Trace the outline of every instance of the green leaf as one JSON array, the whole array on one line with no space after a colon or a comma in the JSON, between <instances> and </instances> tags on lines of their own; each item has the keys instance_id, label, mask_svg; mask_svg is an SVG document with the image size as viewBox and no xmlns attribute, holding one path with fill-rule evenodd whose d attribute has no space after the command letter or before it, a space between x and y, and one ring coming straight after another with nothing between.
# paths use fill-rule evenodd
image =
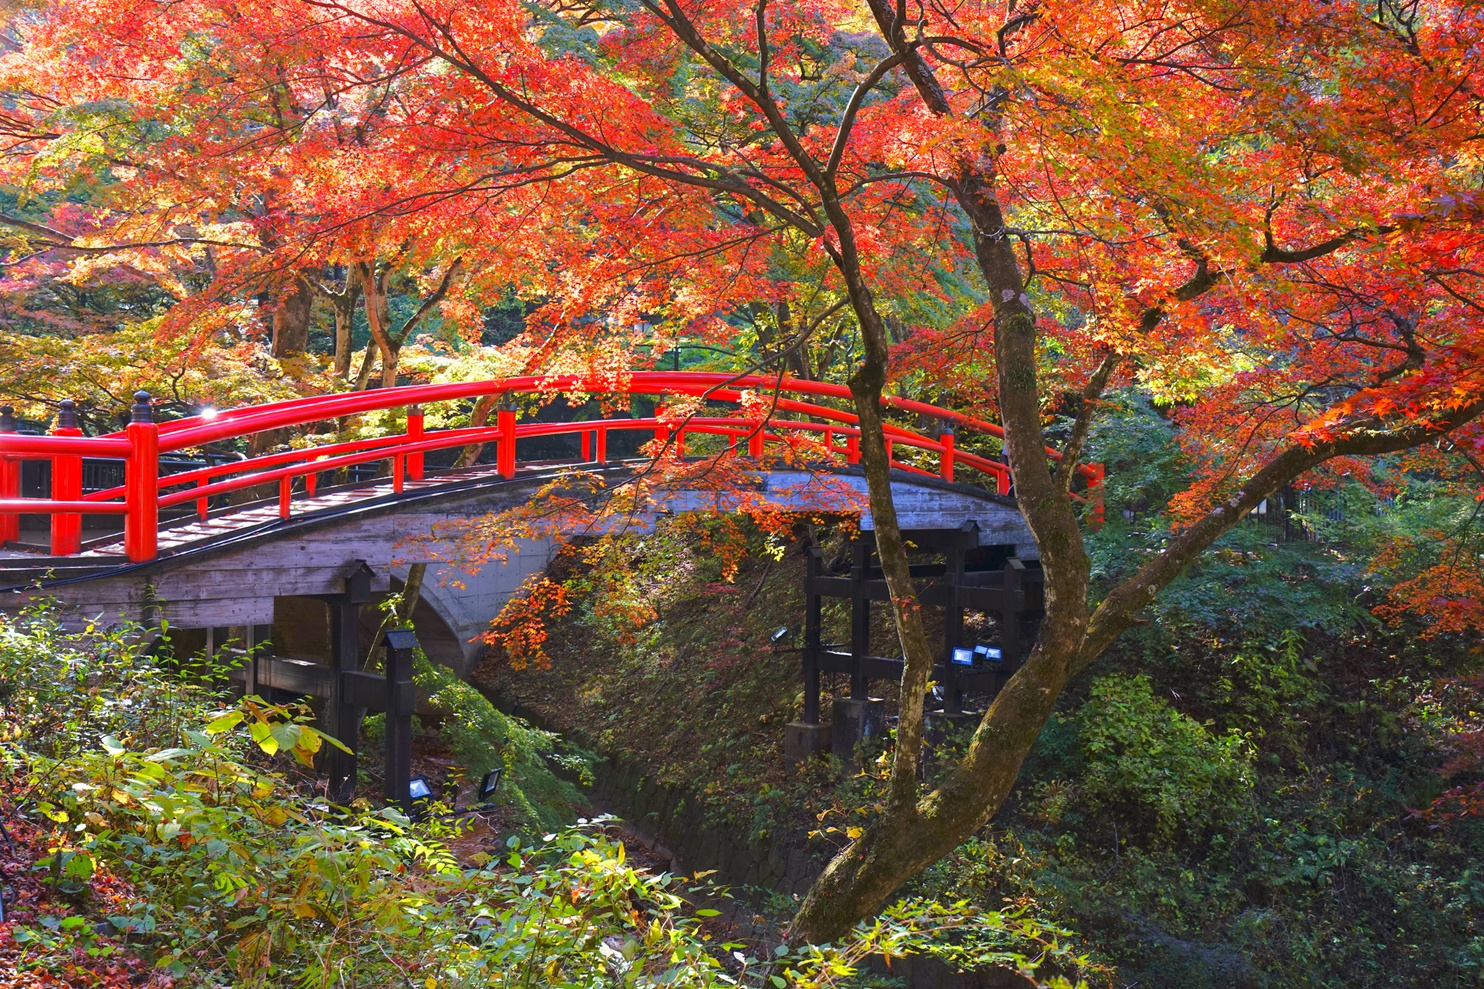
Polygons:
<instances>
[{"instance_id":1,"label":"green leaf","mask_svg":"<svg viewBox=\"0 0 1484 989\"><path fill-rule=\"evenodd\" d=\"M269 730L272 737L276 744L276 748L282 750L293 750L299 743L303 730L299 725L291 723L278 723L272 725Z\"/></svg>"},{"instance_id":2,"label":"green leaf","mask_svg":"<svg viewBox=\"0 0 1484 989\"><path fill-rule=\"evenodd\" d=\"M227 731L241 723L244 719L244 715L239 711L232 711L213 720L205 726L206 733L215 735Z\"/></svg>"},{"instance_id":3,"label":"green leaf","mask_svg":"<svg viewBox=\"0 0 1484 989\"><path fill-rule=\"evenodd\" d=\"M252 724L250 731L252 738L267 755L275 755L279 749L279 743L272 733L272 726L262 722Z\"/></svg>"},{"instance_id":4,"label":"green leaf","mask_svg":"<svg viewBox=\"0 0 1484 989\"><path fill-rule=\"evenodd\" d=\"M101 745L110 756L117 756L122 754L126 750L121 742L115 737L111 735L104 735L100 741Z\"/></svg>"}]
</instances>

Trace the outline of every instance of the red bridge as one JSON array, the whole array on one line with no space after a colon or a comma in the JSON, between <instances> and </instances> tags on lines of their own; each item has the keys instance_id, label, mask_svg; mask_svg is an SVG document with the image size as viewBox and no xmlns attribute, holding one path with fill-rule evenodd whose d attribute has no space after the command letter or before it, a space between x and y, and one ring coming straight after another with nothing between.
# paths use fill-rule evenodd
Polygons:
<instances>
[{"instance_id":1,"label":"red bridge","mask_svg":"<svg viewBox=\"0 0 1484 989\"><path fill-rule=\"evenodd\" d=\"M84 437L69 402L51 435L20 435L9 409L0 409L0 608L13 613L46 596L69 625L128 619L152 628L168 621L175 648L193 651L235 641L247 646L237 675L248 692L273 689L325 698L333 733L342 702L362 703L365 654L379 621L361 608L417 562L431 563L413 622L427 656L465 673L483 656L480 635L529 576L544 571L564 533L531 536L502 561L457 574L448 563L461 547L442 527L532 503L546 486L577 469L623 480L649 464L658 449L670 457L738 461L757 505L820 511L815 486L825 477L832 501L843 490L864 531L872 528L859 461L859 426L844 386L751 375L638 371L607 382L579 376L547 376L403 387L299 399L156 424L148 395L139 394L123 432ZM1036 548L1013 500L1009 468L992 456L1002 431L991 423L916 401L890 397L887 413L930 425L931 433L895 422L885 426L897 518L924 560L913 565L923 604L944 608L943 660L935 673L946 713L957 712L963 692L994 693L1019 666L1040 605ZM889 598L867 538L856 538L844 559L828 563L814 548L807 562L801 656L805 690L801 721L788 726L785 749L792 759L830 746L849 759L856 740L880 729L882 702L870 699L869 680L900 678L901 659L871 654L871 608ZM346 417L383 412L400 425L379 436L222 460L180 457L219 444L248 448L282 442L284 431L322 425L339 432ZM522 421L512 398L545 407L562 398L653 396L655 414L576 421ZM428 429L427 405L499 398L494 425ZM665 482L651 512L714 510L717 496ZM850 598L849 649L825 641L822 600ZM821 719L822 675L848 674L851 696L836 699L832 726ZM480 443L494 462L430 469L429 461ZM1078 468L1094 524L1100 513L1101 465ZM410 672L397 666L398 719L410 715ZM963 618L969 611L992 617L968 642ZM122 540L115 525L84 527L88 516L122 516ZM405 797L406 745L393 785Z\"/></svg>"},{"instance_id":2,"label":"red bridge","mask_svg":"<svg viewBox=\"0 0 1484 989\"><path fill-rule=\"evenodd\" d=\"M657 445L681 456L723 458L739 464L762 504L819 512L818 486L848 494L864 531L872 528L859 460L859 430L846 387L765 376L639 371L608 382L570 375L400 387L292 400L156 424L147 395L137 395L130 425L117 434L83 437L68 407L50 435L20 435L0 417L0 608L13 613L43 596L55 600L68 621L130 620L238 639L272 638L280 654L327 656L319 610L357 574L375 591L387 591L413 561L432 564L415 621L429 656L464 671L483 654L478 638L526 578L545 569L561 537L524 539L517 553L468 575L447 564L461 552L456 540L434 535L485 515L532 503L542 488L577 468L621 482L648 465ZM893 495L901 526L926 550L966 561L969 582L1001 584L1007 559L1025 561L1034 581L1036 548L1014 503L1008 467L993 457L1002 431L992 424L914 400L888 398ZM625 399L651 396L654 414L561 422L521 419L513 398L529 409L562 399ZM381 436L282 450L285 430L338 430L345 417L378 413L397 424ZM491 425L435 429L437 403L500 400ZM946 595L970 608L1020 609L1027 598L967 586ZM181 456L222 443L249 449L254 435L281 445L271 452L232 460ZM716 493L671 488L653 511L712 510ZM879 598L867 549L851 590L862 614ZM484 444L494 461L461 468L431 466L470 444ZM1081 467L1082 490L1096 522L1102 467ZM851 669L889 678L892 664L867 662L863 640L852 647ZM822 575L822 594L844 593ZM840 661L821 654L822 669Z\"/></svg>"},{"instance_id":3,"label":"red bridge","mask_svg":"<svg viewBox=\"0 0 1484 989\"><path fill-rule=\"evenodd\" d=\"M0 543L16 544L22 515L50 515L50 546L33 549L56 559L84 553L82 516L111 515L123 517L123 538L90 544L87 555L143 563L159 556L162 511L194 503L200 523L214 517L259 520L262 506L209 510L220 496L273 483L278 488L277 516L314 510L321 476L360 465L389 462L392 491L402 493L408 480L424 481L426 454L481 443L495 445L495 474L509 480L517 474L519 440L572 434L581 438L581 463L609 464L608 441L614 433L637 432L674 444L683 457L688 436L723 436L733 452L764 462L770 445L804 446L823 463L846 467L859 461L859 431L847 388L839 385L750 375L680 372L636 372L608 383L581 376L532 376L463 383L409 386L291 400L156 424L147 394L137 394L130 424L120 433L88 438L64 416L49 436L0 431ZM886 428L893 469L913 475L977 483L1002 496L1010 495L1011 479L1005 463L957 448L955 430L1002 438L998 425L909 399L888 398L886 407L949 426L934 436L890 422ZM502 403L493 426L425 430L424 405L491 396L654 395L661 403L654 416L570 422L519 422L513 403ZM366 413L405 409L405 432L271 453L166 475L160 469L160 456ZM83 493L83 458L112 458L125 464L123 485ZM20 463L28 459L48 460L52 469L49 498L20 498ZM665 401L731 405L730 414L666 414ZM1096 493L1102 482L1102 465L1079 466L1086 493ZM219 524L211 530L223 536L233 527ZM176 518L164 531L187 524Z\"/></svg>"}]
</instances>

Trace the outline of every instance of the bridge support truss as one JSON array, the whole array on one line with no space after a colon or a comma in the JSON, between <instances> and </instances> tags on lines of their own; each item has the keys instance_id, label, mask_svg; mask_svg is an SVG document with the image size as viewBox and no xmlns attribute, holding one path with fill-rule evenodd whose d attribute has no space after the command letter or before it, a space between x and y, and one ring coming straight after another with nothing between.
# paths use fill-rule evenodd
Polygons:
<instances>
[{"instance_id":1,"label":"bridge support truss","mask_svg":"<svg viewBox=\"0 0 1484 989\"><path fill-rule=\"evenodd\" d=\"M242 656L242 665L231 674L247 694L262 694L271 689L321 700L320 728L350 748L349 752L333 747L326 753L329 800L339 803L349 802L357 782L357 740L362 710L386 713L384 752L385 797L389 804L410 809L411 749L411 721L415 708L415 689L412 678L413 653L420 647L411 629L394 629L384 633L385 657L382 673L363 671L360 660L360 608L371 600L371 572L363 563L346 579L344 592L319 597L329 606L330 657L328 665L317 659L274 655L271 651L271 626L248 626L245 647L232 653ZM210 654L227 630L211 629L206 645Z\"/></svg>"},{"instance_id":2,"label":"bridge support truss","mask_svg":"<svg viewBox=\"0 0 1484 989\"><path fill-rule=\"evenodd\" d=\"M823 553L817 546L808 550L802 656L804 700L801 720L787 726L785 757L794 764L811 754L831 750L849 764L859 743L885 730L883 703L869 696L872 680L900 681L904 660L871 653L872 608L891 599L868 532L850 542L847 569L827 568ZM980 547L977 527L971 523L959 529L904 532L904 536L921 551L942 555L944 562L912 565L920 603L943 609L942 651L931 675L942 695L938 720L956 720L964 711L965 693L994 696L1021 664L1029 641L1028 627L1039 617L1043 601L1039 565L1013 557L1008 548ZM825 598L849 600L849 642L831 644L823 641ZM849 675L849 697L836 699L828 726L820 718L823 674ZM966 641L965 613L982 612L996 619L990 641Z\"/></svg>"}]
</instances>

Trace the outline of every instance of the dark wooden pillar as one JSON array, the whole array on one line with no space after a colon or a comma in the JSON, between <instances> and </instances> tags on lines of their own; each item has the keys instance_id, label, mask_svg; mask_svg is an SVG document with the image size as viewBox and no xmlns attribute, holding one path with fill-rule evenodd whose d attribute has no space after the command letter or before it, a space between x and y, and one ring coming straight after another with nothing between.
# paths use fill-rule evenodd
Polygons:
<instances>
[{"instance_id":1,"label":"dark wooden pillar","mask_svg":"<svg viewBox=\"0 0 1484 989\"><path fill-rule=\"evenodd\" d=\"M249 625L244 628L244 661L243 670L244 696L260 694L260 679L258 673L258 662L261 657L271 655L272 645L272 625Z\"/></svg>"},{"instance_id":2,"label":"dark wooden pillar","mask_svg":"<svg viewBox=\"0 0 1484 989\"><path fill-rule=\"evenodd\" d=\"M1022 665L1020 626L1022 613L1025 607L1024 581L1026 568L1024 562L1012 556L1005 564L1003 573L1004 599L1004 609L1001 614L1002 632L1001 636L1002 658L1002 667L1006 674L1012 673Z\"/></svg>"},{"instance_id":3,"label":"dark wooden pillar","mask_svg":"<svg viewBox=\"0 0 1484 989\"><path fill-rule=\"evenodd\" d=\"M416 705L412 679L413 653L418 647L415 634L409 629L394 629L385 634L386 651L385 672L385 793L388 803L410 810L409 784L411 776L411 719Z\"/></svg>"},{"instance_id":4,"label":"dark wooden pillar","mask_svg":"<svg viewBox=\"0 0 1484 989\"><path fill-rule=\"evenodd\" d=\"M945 582L947 586L944 623L943 671L944 711L950 714L960 713L962 709L962 691L958 684L958 669L953 660L954 648L963 645L963 608L959 599L959 589L963 582L964 564L964 550L961 542L957 542L946 551Z\"/></svg>"},{"instance_id":5,"label":"dark wooden pillar","mask_svg":"<svg viewBox=\"0 0 1484 989\"><path fill-rule=\"evenodd\" d=\"M852 662L850 695L852 699L865 700L869 694L864 661L869 652L871 609L868 585L871 555L871 549L864 537L859 537L852 542L851 607L851 652Z\"/></svg>"},{"instance_id":6,"label":"dark wooden pillar","mask_svg":"<svg viewBox=\"0 0 1484 989\"><path fill-rule=\"evenodd\" d=\"M326 699L324 712L327 732L352 751L348 752L329 746L327 766L329 776L328 795L332 802L347 803L353 795L357 780L357 744L362 711L353 698L345 674L358 672L361 668L359 619L361 606L369 601L371 571L362 560L355 571L345 579L345 589L342 594L328 598L330 634L331 696Z\"/></svg>"},{"instance_id":7,"label":"dark wooden pillar","mask_svg":"<svg viewBox=\"0 0 1484 989\"><path fill-rule=\"evenodd\" d=\"M817 582L822 575L822 551L816 547L810 547L807 551L806 572L804 642L802 653L804 685L804 699L802 720L807 723L818 723L820 719L820 694L821 690L819 661L821 648L822 599Z\"/></svg>"}]
</instances>

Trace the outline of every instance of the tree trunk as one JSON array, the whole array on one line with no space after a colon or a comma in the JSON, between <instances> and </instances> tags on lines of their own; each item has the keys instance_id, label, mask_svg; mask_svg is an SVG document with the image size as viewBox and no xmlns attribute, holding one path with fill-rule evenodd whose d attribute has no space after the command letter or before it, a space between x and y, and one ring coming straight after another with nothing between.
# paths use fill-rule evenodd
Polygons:
<instances>
[{"instance_id":1,"label":"tree trunk","mask_svg":"<svg viewBox=\"0 0 1484 989\"><path fill-rule=\"evenodd\" d=\"M382 362L381 384L385 387L392 387L396 384L397 364L401 341L393 338L390 328L390 309L386 291L389 272L387 265L379 268L374 262L362 262L357 265L364 294L364 307L367 317L373 344L380 353ZM368 364L363 361L361 378L368 373Z\"/></svg>"},{"instance_id":2,"label":"tree trunk","mask_svg":"<svg viewBox=\"0 0 1484 989\"><path fill-rule=\"evenodd\" d=\"M1073 464L1064 462L1054 477L1045 450L1035 358L1036 326L994 188L993 155L987 146L980 155L958 162L954 193L972 223L977 263L995 305L995 361L1002 422L1018 502L1040 551L1046 582L1046 609L1037 643L1025 663L998 693L973 735L968 751L937 787L909 809L894 800L858 839L834 858L800 907L789 932L793 943L837 940L854 924L878 911L902 883L950 852L992 817L1011 793L1024 760L1069 680L1095 660L1175 576L1262 500L1304 472L1335 456L1379 454L1427 442L1484 413L1484 397L1436 420L1390 429L1366 416L1336 428L1334 440L1279 451L1225 502L1216 505L1106 596L1094 614L1089 611L1089 565L1076 512L1066 490ZM908 49L892 8L885 0L869 0L887 42L904 58L904 69L932 113L948 116L947 100L924 61ZM1084 403L1095 402L1116 360L1113 356L1083 395ZM901 765L900 754L893 768L894 794ZM904 673L903 698L907 698L908 676Z\"/></svg>"},{"instance_id":3,"label":"tree trunk","mask_svg":"<svg viewBox=\"0 0 1484 989\"><path fill-rule=\"evenodd\" d=\"M364 391L368 387L371 374L375 367L379 349L377 343L374 339L369 341L363 353L362 359L353 387L353 391Z\"/></svg>"},{"instance_id":4,"label":"tree trunk","mask_svg":"<svg viewBox=\"0 0 1484 989\"><path fill-rule=\"evenodd\" d=\"M1024 664L996 697L975 731L969 750L937 789L920 800L906 801L904 755L916 759L920 746L922 696L909 657L902 684L903 713L898 725L915 728L918 737L904 739L901 726L893 769L893 797L884 813L832 861L804 901L790 928L791 941L837 940L857 921L878 911L901 884L949 852L991 818L1011 792L1021 766L1077 662L1088 622L1087 595L1089 567L1075 510L1053 481L1042 434L1035 360L1035 325L992 183L976 163L960 162L958 198L973 224L977 261L995 304L996 373L1008 455L1019 501L1040 551L1046 575L1046 612L1037 644ZM920 60L907 59L904 67L934 113L946 114L947 102ZM889 36L895 13L881 0L870 3L895 49L904 50L901 39ZM886 329L878 323L882 350L886 347ZM893 554L906 570L905 553ZM931 660L921 674L924 687ZM892 584L883 551L883 569Z\"/></svg>"},{"instance_id":5,"label":"tree trunk","mask_svg":"<svg viewBox=\"0 0 1484 989\"><path fill-rule=\"evenodd\" d=\"M271 353L276 358L303 353L307 348L311 314L314 298L314 290L304 279L296 278L290 288L282 294L274 311L272 321L272 342Z\"/></svg>"},{"instance_id":6,"label":"tree trunk","mask_svg":"<svg viewBox=\"0 0 1484 989\"><path fill-rule=\"evenodd\" d=\"M347 269L345 287L332 297L335 315L335 346L333 371L335 376L342 380L349 380L352 357L352 340L354 316L361 294L359 267L352 265Z\"/></svg>"}]
</instances>

